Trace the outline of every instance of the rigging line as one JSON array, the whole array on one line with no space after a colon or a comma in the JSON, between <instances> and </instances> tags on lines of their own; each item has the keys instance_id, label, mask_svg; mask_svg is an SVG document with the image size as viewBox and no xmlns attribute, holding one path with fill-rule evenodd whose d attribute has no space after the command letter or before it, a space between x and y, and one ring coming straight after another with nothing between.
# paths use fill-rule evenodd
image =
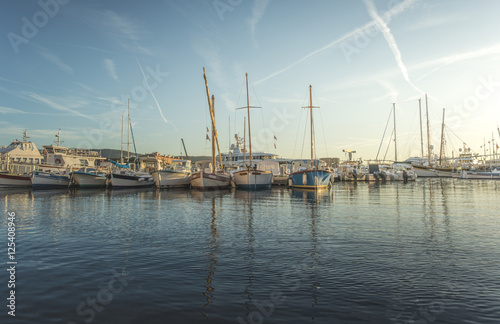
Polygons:
<instances>
[{"instance_id":1,"label":"rigging line","mask_svg":"<svg viewBox=\"0 0 500 324\"><path fill-rule=\"evenodd\" d=\"M321 113L321 108L320 111L321 126L323 134L325 149L327 157L329 157L328 150L327 142L326 141L326 137L324 129L323 123L322 121L324 120Z\"/></svg>"},{"instance_id":2,"label":"rigging line","mask_svg":"<svg viewBox=\"0 0 500 324\"><path fill-rule=\"evenodd\" d=\"M268 138L265 125L265 120L263 114L263 110L261 109L262 124L264 128L263 127L264 131L264 135L263 133L265 139L266 147L267 152L272 152L269 149ZM259 135L258 139L260 137ZM260 103L259 104L260 106Z\"/></svg>"},{"instance_id":3,"label":"rigging line","mask_svg":"<svg viewBox=\"0 0 500 324\"><path fill-rule=\"evenodd\" d=\"M304 130L303 140L301 153L300 157L303 158L303 152L305 140L307 127L307 122L308 118L307 117L309 116L309 112L307 109L306 116L306 120Z\"/></svg>"},{"instance_id":4,"label":"rigging line","mask_svg":"<svg viewBox=\"0 0 500 324\"><path fill-rule=\"evenodd\" d=\"M394 130L393 130L389 139L386 151L384 157L383 161L387 160L386 159L387 154L390 147L390 142L391 144L392 137L394 133Z\"/></svg>"},{"instance_id":5,"label":"rigging line","mask_svg":"<svg viewBox=\"0 0 500 324\"><path fill-rule=\"evenodd\" d=\"M390 112L387 123L386 122L386 126L384 130L384 131L379 147L376 157L375 161L376 160L378 160L378 155L379 157L380 150L382 146L383 142L386 132L388 125L392 114L392 110L391 108Z\"/></svg>"}]
</instances>

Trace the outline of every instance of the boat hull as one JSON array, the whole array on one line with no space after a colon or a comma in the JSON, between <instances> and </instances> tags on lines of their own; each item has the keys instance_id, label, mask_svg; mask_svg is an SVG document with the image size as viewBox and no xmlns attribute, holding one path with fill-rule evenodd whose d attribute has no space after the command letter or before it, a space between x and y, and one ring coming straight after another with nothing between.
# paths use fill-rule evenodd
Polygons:
<instances>
[{"instance_id":1,"label":"boat hull","mask_svg":"<svg viewBox=\"0 0 500 324\"><path fill-rule=\"evenodd\" d=\"M135 174L131 175L125 174L115 174L111 173L110 178L110 185L113 189L126 188L136 188L151 187L155 184L153 178L149 175Z\"/></svg>"},{"instance_id":2,"label":"boat hull","mask_svg":"<svg viewBox=\"0 0 500 324\"><path fill-rule=\"evenodd\" d=\"M103 174L97 174L82 172L73 172L72 174L72 178L74 183L77 187L84 188L101 188L106 186L107 177Z\"/></svg>"},{"instance_id":3,"label":"boat hull","mask_svg":"<svg viewBox=\"0 0 500 324\"><path fill-rule=\"evenodd\" d=\"M152 172L152 176L154 180L155 186L157 188L181 188L190 186L190 172L183 172L168 170L163 171L156 171Z\"/></svg>"},{"instance_id":4,"label":"boat hull","mask_svg":"<svg viewBox=\"0 0 500 324\"><path fill-rule=\"evenodd\" d=\"M461 171L460 174L460 178L463 179L486 179L490 180L491 179L500 180L500 172L482 171Z\"/></svg>"},{"instance_id":5,"label":"boat hull","mask_svg":"<svg viewBox=\"0 0 500 324\"><path fill-rule=\"evenodd\" d=\"M444 168L432 167L416 165L412 165L414 169L415 174L419 177L452 177L452 169L450 168Z\"/></svg>"},{"instance_id":6,"label":"boat hull","mask_svg":"<svg viewBox=\"0 0 500 324\"><path fill-rule=\"evenodd\" d=\"M202 171L195 173L191 175L190 179L190 183L193 188L200 190L223 189L230 188L231 176L226 173L209 173Z\"/></svg>"},{"instance_id":7,"label":"boat hull","mask_svg":"<svg viewBox=\"0 0 500 324\"><path fill-rule=\"evenodd\" d=\"M237 188L241 189L250 190L269 189L272 184L273 176L272 172L268 171L250 170L244 170L238 171L233 173L233 180Z\"/></svg>"},{"instance_id":8,"label":"boat hull","mask_svg":"<svg viewBox=\"0 0 500 324\"><path fill-rule=\"evenodd\" d=\"M47 189L64 188L68 188L70 184L70 178L64 175L59 175L47 172L35 171L32 176L32 185L33 189Z\"/></svg>"},{"instance_id":9,"label":"boat hull","mask_svg":"<svg viewBox=\"0 0 500 324\"><path fill-rule=\"evenodd\" d=\"M32 185L30 176L17 175L13 174L4 173L0 173L0 188L4 188L25 187L31 187Z\"/></svg>"},{"instance_id":10,"label":"boat hull","mask_svg":"<svg viewBox=\"0 0 500 324\"><path fill-rule=\"evenodd\" d=\"M291 187L295 188L304 189L312 189L314 190L328 188L332 174L330 171L320 170L305 170L295 172L290 175Z\"/></svg>"}]
</instances>

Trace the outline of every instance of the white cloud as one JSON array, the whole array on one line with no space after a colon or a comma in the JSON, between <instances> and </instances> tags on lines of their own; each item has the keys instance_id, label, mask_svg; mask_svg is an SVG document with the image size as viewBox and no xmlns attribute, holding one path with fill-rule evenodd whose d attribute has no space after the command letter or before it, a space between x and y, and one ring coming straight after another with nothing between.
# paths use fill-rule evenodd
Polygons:
<instances>
[{"instance_id":1,"label":"white cloud","mask_svg":"<svg viewBox=\"0 0 500 324\"><path fill-rule=\"evenodd\" d=\"M116 72L116 67L114 61L110 59L104 59L103 62L103 64L105 68L109 74L111 78L118 82L120 81Z\"/></svg>"},{"instance_id":2,"label":"white cloud","mask_svg":"<svg viewBox=\"0 0 500 324\"><path fill-rule=\"evenodd\" d=\"M50 62L54 64L60 69L65 72L72 74L73 72L72 68L61 60L58 56L51 52L47 49L41 49L39 52L40 55Z\"/></svg>"},{"instance_id":3,"label":"white cloud","mask_svg":"<svg viewBox=\"0 0 500 324\"><path fill-rule=\"evenodd\" d=\"M6 107L4 107L0 106L0 114L26 114L26 112L17 109Z\"/></svg>"},{"instance_id":4,"label":"white cloud","mask_svg":"<svg viewBox=\"0 0 500 324\"><path fill-rule=\"evenodd\" d=\"M254 43L254 45L256 45L255 34L256 27L258 23L264 14L267 7L269 3L269 0L255 0L254 5L252 9L252 16L249 20L250 29L252 40Z\"/></svg>"}]
</instances>

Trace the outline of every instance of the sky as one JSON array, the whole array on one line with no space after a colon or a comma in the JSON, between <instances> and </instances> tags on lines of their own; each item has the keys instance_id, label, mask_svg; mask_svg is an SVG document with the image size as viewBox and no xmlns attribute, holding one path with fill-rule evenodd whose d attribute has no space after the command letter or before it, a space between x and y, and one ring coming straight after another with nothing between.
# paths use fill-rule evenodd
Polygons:
<instances>
[{"instance_id":1,"label":"sky","mask_svg":"<svg viewBox=\"0 0 500 324\"><path fill-rule=\"evenodd\" d=\"M189 155L211 155L211 143L206 140L207 128L211 126L203 72L205 67L210 94L215 96L214 106L221 151L227 152L236 132L243 136L246 111L235 109L246 105L245 73L249 73L249 105L261 107L250 111L253 151L273 152L284 158L309 158L310 152L309 109L301 108L309 105L309 84L312 88L313 109L315 156L345 158L344 150L356 150L355 159L394 159L394 121L391 112L395 103L397 160L422 155L419 104L420 99L425 156L427 151L426 93L429 116L429 137L435 153L439 153L444 108L444 151L449 156L457 156L463 147L477 153L491 153L489 142L500 143L498 127L500 120L500 46L499 1L431 0L332 0L300 1L296 0L98 1L42 0L37 1L3 1L0 16L2 40L0 44L0 146L6 146L26 129L31 140L39 147L52 144L60 128L63 146L100 149L127 147L127 110L129 97L132 130L138 152L180 155L184 141ZM122 141L122 115L126 123Z\"/></svg>"}]
</instances>

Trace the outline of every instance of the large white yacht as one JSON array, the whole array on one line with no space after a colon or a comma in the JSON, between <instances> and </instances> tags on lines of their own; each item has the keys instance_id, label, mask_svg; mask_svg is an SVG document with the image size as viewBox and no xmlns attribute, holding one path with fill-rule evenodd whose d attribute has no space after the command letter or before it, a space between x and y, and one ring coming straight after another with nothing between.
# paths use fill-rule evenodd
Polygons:
<instances>
[{"instance_id":1,"label":"large white yacht","mask_svg":"<svg viewBox=\"0 0 500 324\"><path fill-rule=\"evenodd\" d=\"M234 135L236 142L231 144L229 153L221 153L221 157L224 168L236 167L244 163L244 160L247 164L249 160L249 154L243 146L243 139L237 134ZM275 160L279 157L277 154L262 152L252 152L252 162L256 164L257 163L263 161L271 160ZM219 159L219 156L216 157Z\"/></svg>"},{"instance_id":2,"label":"large white yacht","mask_svg":"<svg viewBox=\"0 0 500 324\"><path fill-rule=\"evenodd\" d=\"M21 140L17 139L11 142L9 146L5 147L0 147L0 187L27 187L31 186L31 179L29 173L34 170L36 166L42 162L43 158L36 146L33 142L28 141L27 130L23 131L23 139Z\"/></svg>"}]
</instances>

